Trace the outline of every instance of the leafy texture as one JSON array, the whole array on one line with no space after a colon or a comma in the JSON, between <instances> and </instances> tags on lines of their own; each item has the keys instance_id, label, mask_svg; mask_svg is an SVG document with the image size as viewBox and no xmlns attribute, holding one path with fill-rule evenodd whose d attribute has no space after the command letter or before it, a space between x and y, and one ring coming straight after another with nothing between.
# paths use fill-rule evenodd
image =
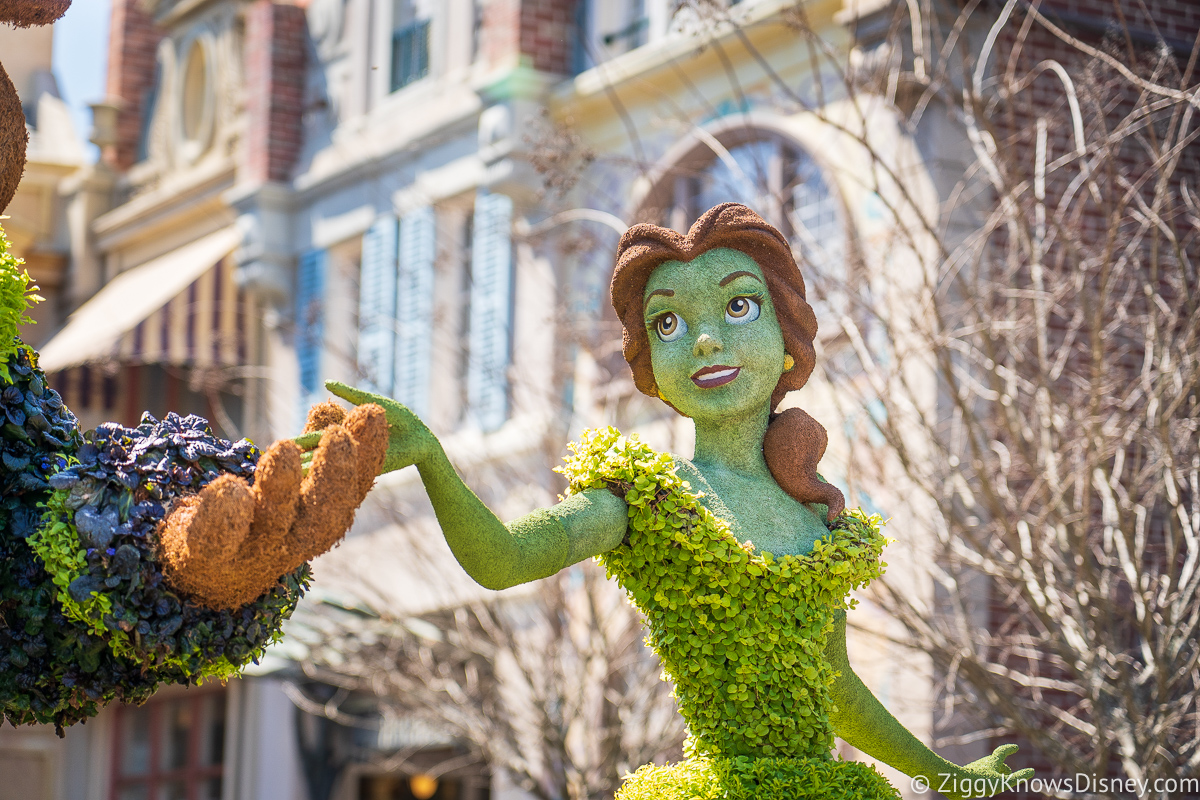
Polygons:
<instances>
[{"instance_id":1,"label":"leafy texture","mask_svg":"<svg viewBox=\"0 0 1200 800\"><path fill-rule=\"evenodd\" d=\"M22 261L8 252L9 242L0 228L0 381L6 384L12 380L8 365L15 356L21 343L18 336L20 326L34 322L26 313L30 303L42 301L41 297L32 293L37 287L31 287L28 273L21 269Z\"/></svg>"},{"instance_id":2,"label":"leafy texture","mask_svg":"<svg viewBox=\"0 0 1200 800\"><path fill-rule=\"evenodd\" d=\"M193 493L223 473L253 478L258 452L249 441L233 443L216 438L201 417L169 415L161 422L147 415L136 429L109 423L81 437L76 420L37 365L37 354L16 336L31 299L29 281L0 232L0 715L12 724L53 723L58 730L94 715L108 701L141 703L162 683L195 683L209 676L230 677L281 635L280 630L308 583L307 564L283 576L255 601L234 610L214 611L183 599L164 585L155 531L172 500Z\"/></svg>"},{"instance_id":3,"label":"leafy texture","mask_svg":"<svg viewBox=\"0 0 1200 800\"><path fill-rule=\"evenodd\" d=\"M849 510L835 520L828 538L817 541L810 555L773 557L736 540L725 523L707 510L677 473L672 458L610 428L585 433L560 470L570 479L570 494L605 487L622 497L629 506L629 532L625 543L599 557L611 576L616 576L649 623L647 642L660 656L689 729L689 760L677 766L642 768L624 784L619 799L662 797L896 797L888 782L864 765L831 759L834 736L829 720L830 690L836 675L822 655L837 612L853 606L846 594L882 574L880 518Z\"/></svg>"},{"instance_id":4,"label":"leafy texture","mask_svg":"<svg viewBox=\"0 0 1200 800\"><path fill-rule=\"evenodd\" d=\"M872 765L832 758L804 758L694 757L678 764L662 766L646 765L629 777L616 797L620 800L839 800L870 800L874 798L898 798L896 791Z\"/></svg>"},{"instance_id":5,"label":"leafy texture","mask_svg":"<svg viewBox=\"0 0 1200 800\"><path fill-rule=\"evenodd\" d=\"M206 677L230 677L279 635L280 624L292 612L306 583L307 566L290 573L255 601L232 610L212 610L182 598L164 583L155 530L173 499L197 492L223 473L252 478L259 451L247 440L232 443L215 437L203 418L170 414L160 422L147 413L136 429L109 422L86 434L75 463L52 478L55 490L44 525L30 540L53 577L65 614L95 635L107 637L114 653L171 682L194 682Z\"/></svg>"}]
</instances>

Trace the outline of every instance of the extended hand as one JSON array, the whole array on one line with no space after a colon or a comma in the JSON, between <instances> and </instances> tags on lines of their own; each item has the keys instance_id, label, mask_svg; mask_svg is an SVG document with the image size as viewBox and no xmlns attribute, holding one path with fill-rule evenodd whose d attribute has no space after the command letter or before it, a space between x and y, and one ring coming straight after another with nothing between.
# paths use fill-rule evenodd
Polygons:
<instances>
[{"instance_id":1,"label":"extended hand","mask_svg":"<svg viewBox=\"0 0 1200 800\"><path fill-rule=\"evenodd\" d=\"M236 608L259 597L283 575L334 546L350 527L356 510L372 486L387 447L387 425L384 410L374 405L362 405L343 418L317 420L323 412L328 417L327 403L310 411L309 427L321 427L308 475L302 475L302 449L289 439L275 442L257 463L253 488L237 476L223 475L192 496L180 500L160 527L159 538L165 575L169 583L181 593L210 608Z\"/></svg>"},{"instance_id":2,"label":"extended hand","mask_svg":"<svg viewBox=\"0 0 1200 800\"><path fill-rule=\"evenodd\" d=\"M992 796L1003 791L1014 789L1019 781L1027 780L1033 776L1033 769L1027 768L1014 773L1005 762L1006 758L1019 750L1016 744L1006 744L999 747L990 755L958 768L958 773L951 777L940 776L935 780L930 781L932 790L939 791L951 800L975 800Z\"/></svg>"},{"instance_id":3,"label":"extended hand","mask_svg":"<svg viewBox=\"0 0 1200 800\"><path fill-rule=\"evenodd\" d=\"M325 386L331 393L358 406L373 404L383 408L388 428L388 436L385 455L378 474L397 470L413 464L419 465L442 450L441 445L426 425L409 409L391 398L358 389L336 381L326 381ZM306 450L315 445L318 439L316 434L307 432L294 440L300 447Z\"/></svg>"}]
</instances>

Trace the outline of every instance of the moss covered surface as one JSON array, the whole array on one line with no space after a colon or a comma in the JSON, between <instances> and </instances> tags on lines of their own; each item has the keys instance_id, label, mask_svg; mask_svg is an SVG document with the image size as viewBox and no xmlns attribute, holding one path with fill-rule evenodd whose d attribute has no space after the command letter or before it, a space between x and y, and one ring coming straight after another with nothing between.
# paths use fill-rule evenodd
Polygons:
<instances>
[{"instance_id":1,"label":"moss covered surface","mask_svg":"<svg viewBox=\"0 0 1200 800\"><path fill-rule=\"evenodd\" d=\"M868 764L829 758L746 758L695 757L681 763L663 766L647 765L628 777L614 800L898 800L899 795L887 780Z\"/></svg>"},{"instance_id":2,"label":"moss covered surface","mask_svg":"<svg viewBox=\"0 0 1200 800\"><path fill-rule=\"evenodd\" d=\"M792 782L810 779L784 775L847 770L859 775L860 765L839 766L830 756L835 737L829 721L830 689L837 675L822 654L837 611L853 606L847 594L883 573L881 553L886 541L878 530L881 520L852 509L833 520L828 537L817 541L809 555L773 557L735 539L726 524L702 505L688 483L677 476L674 459L610 428L586 432L560 470L570 479L570 494L606 487L628 503L629 532L623 544L598 558L648 618L648 643L661 658L690 731L690 760L661 774L650 769L645 780L676 782L682 787L698 775L727 775L757 785L778 766L778 779ZM782 794L762 794L762 786L744 797L805 797L790 790ZM893 797L893 793L858 793L858 797ZM659 789L660 794L632 794L628 797L675 796ZM697 759L715 759L702 766Z\"/></svg>"}]
</instances>

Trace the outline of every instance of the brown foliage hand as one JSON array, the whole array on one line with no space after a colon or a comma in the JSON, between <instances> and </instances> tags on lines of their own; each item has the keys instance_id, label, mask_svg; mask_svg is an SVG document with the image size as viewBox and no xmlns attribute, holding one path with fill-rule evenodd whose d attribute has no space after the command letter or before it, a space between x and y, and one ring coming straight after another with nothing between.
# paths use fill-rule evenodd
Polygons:
<instances>
[{"instance_id":1,"label":"brown foliage hand","mask_svg":"<svg viewBox=\"0 0 1200 800\"><path fill-rule=\"evenodd\" d=\"M209 608L237 608L257 598L274 585L279 577L336 545L352 524L355 512L369 491L384 457L388 431L383 409L372 405L359 406L347 415L333 403L322 403L310 410L306 433L320 429L323 433L307 476L303 476L301 449L289 439L275 442L257 463L253 487L237 476L222 475L196 494L179 501L159 528L160 551L166 580L179 592Z\"/></svg>"}]
</instances>

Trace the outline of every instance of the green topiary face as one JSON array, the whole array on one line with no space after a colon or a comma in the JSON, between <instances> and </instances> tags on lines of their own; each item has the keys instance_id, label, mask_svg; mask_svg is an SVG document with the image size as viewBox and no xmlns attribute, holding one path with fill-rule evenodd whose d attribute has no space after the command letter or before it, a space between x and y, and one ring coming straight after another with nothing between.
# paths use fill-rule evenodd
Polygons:
<instances>
[{"instance_id":1,"label":"green topiary face","mask_svg":"<svg viewBox=\"0 0 1200 800\"><path fill-rule=\"evenodd\" d=\"M648 331L654 375L662 397L682 413L699 421L715 419L727 422L766 407L783 371L785 351L783 338L761 268L749 255L736 250L722 248L709 251L688 262L669 261L655 269L644 290L644 315Z\"/></svg>"}]
</instances>

